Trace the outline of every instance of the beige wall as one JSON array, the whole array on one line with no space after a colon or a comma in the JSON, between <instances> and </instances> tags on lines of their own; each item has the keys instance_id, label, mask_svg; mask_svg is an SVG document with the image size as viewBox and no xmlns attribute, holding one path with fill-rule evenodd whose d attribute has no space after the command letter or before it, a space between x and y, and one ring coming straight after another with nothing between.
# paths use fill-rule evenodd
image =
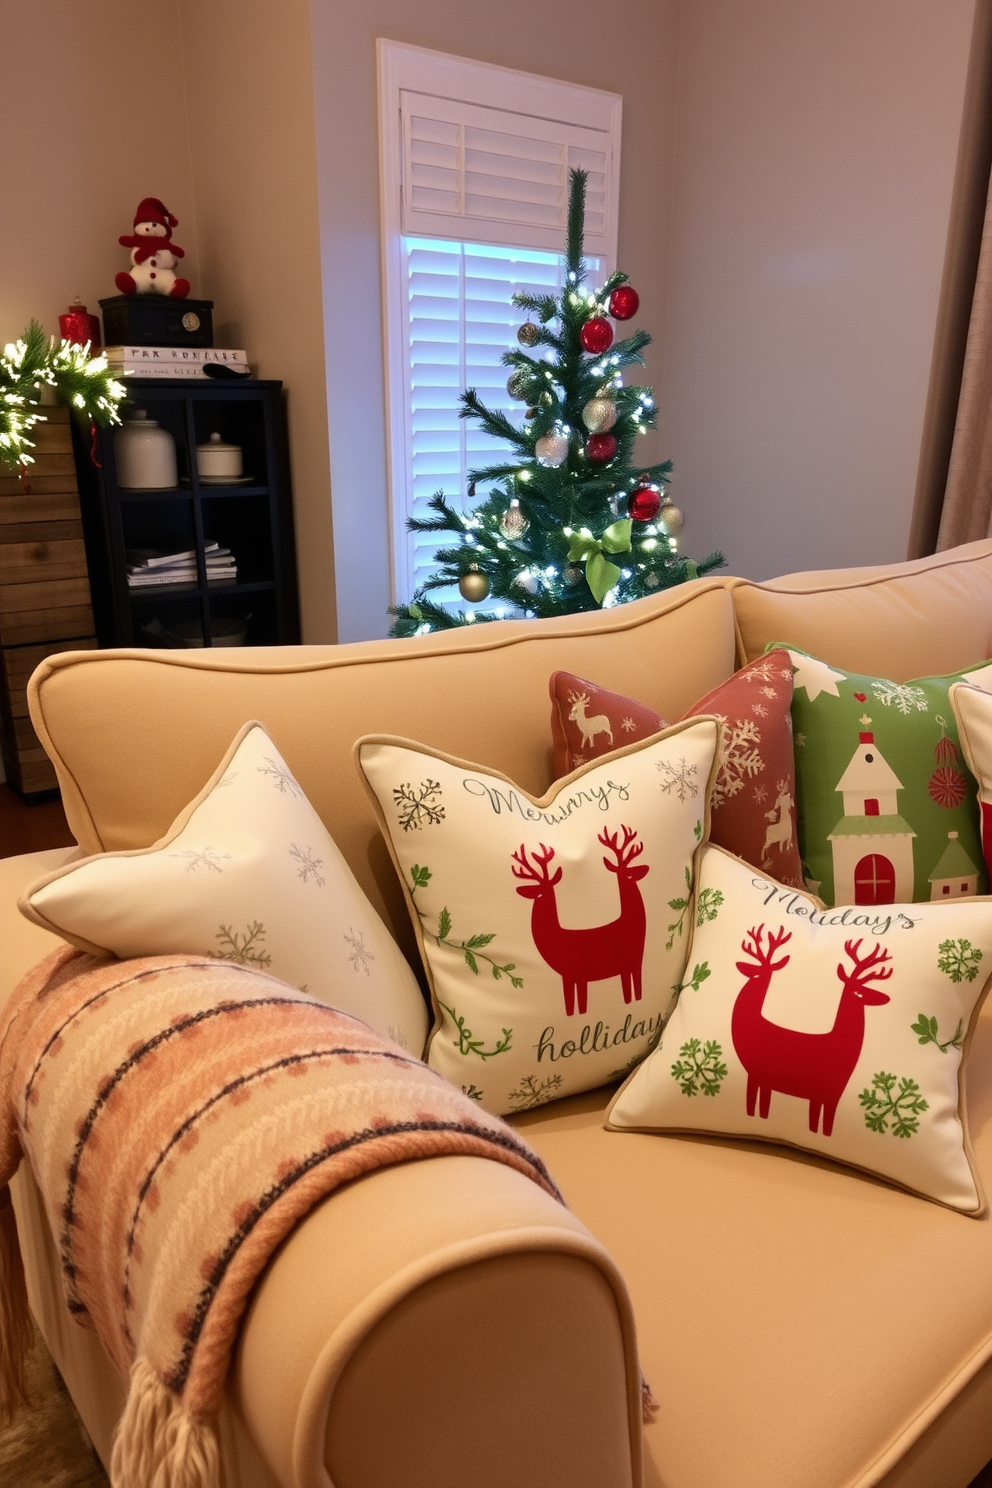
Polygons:
<instances>
[{"instance_id":1,"label":"beige wall","mask_svg":"<svg viewBox=\"0 0 992 1488\"><path fill-rule=\"evenodd\" d=\"M664 442L676 461L676 498L686 504L686 550L724 549L731 571L761 578L791 569L897 560L906 552L950 202L974 0L687 0L682 9L674 241L668 289L671 303L661 401Z\"/></svg>"},{"instance_id":2,"label":"beige wall","mask_svg":"<svg viewBox=\"0 0 992 1488\"><path fill-rule=\"evenodd\" d=\"M199 286L181 59L174 2L157 7L155 25L136 24L136 6L123 0L43 0L0 0L0 56L2 60L3 94L0 163L0 341L13 338L33 315L52 333L58 333L57 317L78 293L96 314L98 298L115 295L114 274L127 266L128 256L116 239L130 231L135 207L145 195L159 195L181 221L175 239L186 249L193 267L194 294ZM150 100L161 113L160 128L147 112ZM132 95L136 101L133 121L127 103Z\"/></svg>"},{"instance_id":3,"label":"beige wall","mask_svg":"<svg viewBox=\"0 0 992 1488\"><path fill-rule=\"evenodd\" d=\"M305 0L281 0L277 13L262 0L170 0L150 9L119 0L0 1L0 36L4 82L3 147L0 164L0 341L15 337L33 315L55 334L58 316L78 292L95 313L99 298L115 294L114 275L128 260L116 237L130 229L135 207L144 195L159 195L181 221L175 238L184 248L194 294L215 299L215 338L247 347L260 373L287 383L304 640L335 640L334 572L323 370L323 340L308 7Z\"/></svg>"},{"instance_id":4,"label":"beige wall","mask_svg":"<svg viewBox=\"0 0 992 1488\"><path fill-rule=\"evenodd\" d=\"M657 338L648 360L646 380L658 378L664 325L675 90L678 0L617 0L606 19L599 0L576 0L565 10L557 0L504 0L493 10L446 0L368 0L345 6L338 0L311 0L325 313L327 384L340 632L342 640L384 634L388 623L388 551L379 256L378 161L375 40L383 37L622 93L624 101L619 262L642 294L640 323Z\"/></svg>"},{"instance_id":5,"label":"beige wall","mask_svg":"<svg viewBox=\"0 0 992 1488\"><path fill-rule=\"evenodd\" d=\"M310 644L337 639L324 376L320 257L308 0L209 0L179 0L194 202L200 241L200 279L204 293L215 300L215 337L220 345L246 346L258 376L282 379L287 388L303 639Z\"/></svg>"}]
</instances>

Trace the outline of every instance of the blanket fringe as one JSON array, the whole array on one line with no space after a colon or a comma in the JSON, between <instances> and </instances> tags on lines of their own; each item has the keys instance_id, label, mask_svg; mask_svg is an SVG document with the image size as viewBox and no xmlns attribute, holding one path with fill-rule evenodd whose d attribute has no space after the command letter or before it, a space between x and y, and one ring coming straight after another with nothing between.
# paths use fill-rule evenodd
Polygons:
<instances>
[{"instance_id":1,"label":"blanket fringe","mask_svg":"<svg viewBox=\"0 0 992 1488\"><path fill-rule=\"evenodd\" d=\"M116 1431L111 1457L110 1476L112 1488L220 1488L221 1479L219 1446L213 1422L197 1418L189 1414L178 1397L164 1385L147 1360L139 1357L132 1367L127 1401Z\"/></svg>"},{"instance_id":2,"label":"blanket fringe","mask_svg":"<svg viewBox=\"0 0 992 1488\"><path fill-rule=\"evenodd\" d=\"M22 1259L19 1246L16 1223L9 1187L5 1185L0 1189L0 1423L9 1422L17 1406L30 1406L26 1383L26 1366L34 1338Z\"/></svg>"}]
</instances>

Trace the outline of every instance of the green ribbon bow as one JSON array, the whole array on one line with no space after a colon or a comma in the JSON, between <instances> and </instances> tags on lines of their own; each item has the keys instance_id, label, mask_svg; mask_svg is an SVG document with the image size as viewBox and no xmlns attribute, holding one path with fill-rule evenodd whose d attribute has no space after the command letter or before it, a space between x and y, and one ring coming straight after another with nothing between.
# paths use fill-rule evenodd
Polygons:
<instances>
[{"instance_id":1,"label":"green ribbon bow","mask_svg":"<svg viewBox=\"0 0 992 1488\"><path fill-rule=\"evenodd\" d=\"M584 534L574 534L571 539L568 554L568 562L573 563L585 562L586 579L590 590L598 604L602 605L604 598L615 587L621 576L621 569L606 557L606 553L617 554L630 551L632 523L630 519L620 519L605 529L600 540Z\"/></svg>"}]
</instances>

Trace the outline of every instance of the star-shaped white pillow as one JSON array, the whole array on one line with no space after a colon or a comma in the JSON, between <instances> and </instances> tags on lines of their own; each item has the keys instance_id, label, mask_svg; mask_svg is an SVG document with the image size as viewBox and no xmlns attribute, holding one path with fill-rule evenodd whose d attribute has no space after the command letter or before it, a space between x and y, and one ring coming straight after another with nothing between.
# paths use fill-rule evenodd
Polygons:
<instances>
[{"instance_id":1,"label":"star-shaped white pillow","mask_svg":"<svg viewBox=\"0 0 992 1488\"><path fill-rule=\"evenodd\" d=\"M146 849L101 854L72 863L32 885L19 902L22 912L33 922L92 953L126 958L175 953L198 954L258 967L329 1004L357 1016L420 1057L428 1027L427 1010L412 971L354 877L330 835L261 724L253 722L244 725L212 778L159 842Z\"/></svg>"}]
</instances>

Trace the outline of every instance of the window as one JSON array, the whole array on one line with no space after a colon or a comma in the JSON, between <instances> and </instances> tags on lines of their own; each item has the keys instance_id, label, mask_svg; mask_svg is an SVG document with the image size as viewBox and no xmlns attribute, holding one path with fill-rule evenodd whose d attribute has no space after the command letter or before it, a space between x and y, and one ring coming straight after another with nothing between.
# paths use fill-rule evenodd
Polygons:
<instances>
[{"instance_id":1,"label":"window","mask_svg":"<svg viewBox=\"0 0 992 1488\"><path fill-rule=\"evenodd\" d=\"M591 271L605 276L615 263L621 101L618 96L384 41L379 42L380 148L393 598L407 601L432 569L437 537L407 532L406 517L424 514L429 497L442 488L454 505L469 505L466 471L474 464L495 462L500 446L458 415L460 392L472 385L489 406L520 412L507 393L501 354L512 345L521 314L510 303L515 290L558 291L560 285L570 169L580 165L589 172L585 245Z\"/></svg>"}]
</instances>

